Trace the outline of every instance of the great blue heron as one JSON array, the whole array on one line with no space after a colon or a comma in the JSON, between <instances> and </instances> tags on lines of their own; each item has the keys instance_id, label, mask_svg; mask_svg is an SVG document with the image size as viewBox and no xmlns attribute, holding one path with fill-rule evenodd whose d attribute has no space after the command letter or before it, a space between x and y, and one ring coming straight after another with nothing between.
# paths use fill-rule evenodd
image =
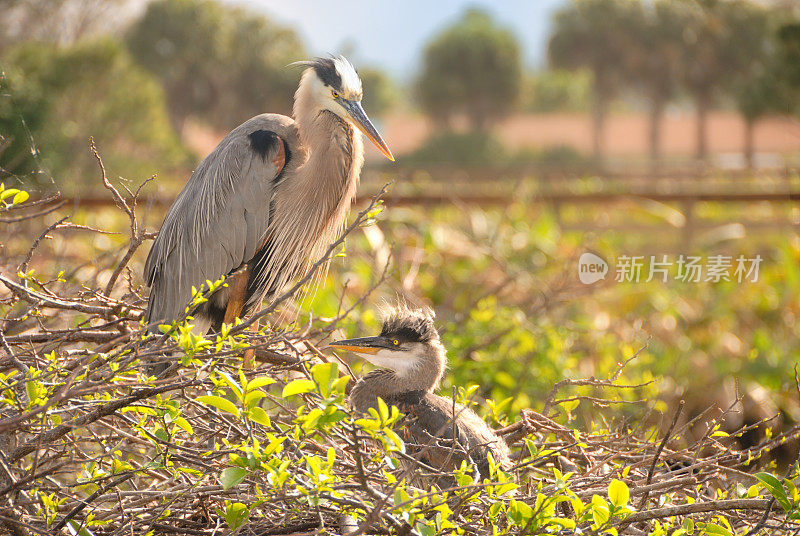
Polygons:
<instances>
[{"instance_id":1,"label":"great blue heron","mask_svg":"<svg viewBox=\"0 0 800 536\"><path fill-rule=\"evenodd\" d=\"M409 454L419 453L420 460L435 469L451 470L458 467L463 459L471 459L482 477L490 477L487 456L490 452L496 464L507 470L512 466L507 445L480 417L467 407L432 392L439 386L446 364L446 351L435 328L433 312L429 309L411 309L401 306L389 312L385 318L381 332L378 336L335 341L328 346L359 353L370 363L382 367L369 373L357 382L349 396L350 403L357 411L367 412L369 408L378 408L378 396L389 406L395 405L405 415L402 430ZM445 439L445 445L436 442Z\"/></svg>"},{"instance_id":2,"label":"great blue heron","mask_svg":"<svg viewBox=\"0 0 800 536\"><path fill-rule=\"evenodd\" d=\"M230 132L198 166L168 212L145 264L145 281L151 289L145 320L151 327L155 321L171 321L181 316L190 300L192 287L200 288L206 280L214 281L229 275L228 285L192 311L196 330L203 332L245 315L297 277L303 277L341 230L356 191L363 162L363 145L355 126L390 160L395 158L361 107L362 84L353 66L342 56L297 63L305 67L294 99L293 118L267 113L252 118Z\"/></svg>"}]
</instances>

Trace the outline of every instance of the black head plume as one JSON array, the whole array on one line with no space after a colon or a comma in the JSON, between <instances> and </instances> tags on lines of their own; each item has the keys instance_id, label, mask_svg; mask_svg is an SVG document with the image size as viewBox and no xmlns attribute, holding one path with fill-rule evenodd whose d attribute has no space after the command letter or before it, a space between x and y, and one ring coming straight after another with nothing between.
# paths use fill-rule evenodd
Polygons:
<instances>
[{"instance_id":1,"label":"black head plume","mask_svg":"<svg viewBox=\"0 0 800 536\"><path fill-rule=\"evenodd\" d=\"M342 79L340 74L337 70L335 62L332 58L323 58L319 57L312 61L311 64L317 75L324 84L338 90L342 88Z\"/></svg>"},{"instance_id":2,"label":"black head plume","mask_svg":"<svg viewBox=\"0 0 800 536\"><path fill-rule=\"evenodd\" d=\"M391 339L397 339L403 342L418 342L425 343L440 339L434 323L435 313L429 308L412 309L404 305L400 305L389 310L384 313L384 320L381 335Z\"/></svg>"},{"instance_id":3,"label":"black head plume","mask_svg":"<svg viewBox=\"0 0 800 536\"><path fill-rule=\"evenodd\" d=\"M325 85L337 90L342 89L342 76L337 67L336 58L332 56L330 57L318 57L312 60L308 60L293 62L288 66L298 66L309 67L313 69L318 77ZM340 62L347 61L341 56Z\"/></svg>"}]
</instances>

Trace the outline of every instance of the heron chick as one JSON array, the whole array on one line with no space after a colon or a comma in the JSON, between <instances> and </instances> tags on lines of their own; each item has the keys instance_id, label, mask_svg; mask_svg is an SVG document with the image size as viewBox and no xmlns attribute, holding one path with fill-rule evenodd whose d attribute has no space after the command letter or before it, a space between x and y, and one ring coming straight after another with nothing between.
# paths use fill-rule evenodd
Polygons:
<instances>
[{"instance_id":1,"label":"heron chick","mask_svg":"<svg viewBox=\"0 0 800 536\"><path fill-rule=\"evenodd\" d=\"M388 313L379 336L334 341L329 346L355 352L379 368L369 373L356 383L349 396L349 401L355 410L366 413L370 407L378 409L378 396L389 406L395 405L405 415L401 431L410 455L418 454L420 460L432 468L449 471L460 466L462 460L469 460L483 478L491 476L487 456L490 452L496 464L507 470L511 465L507 444L471 409L433 392L439 385L446 367L446 351L434 324L434 312L427 308L414 310L401 306Z\"/></svg>"},{"instance_id":2,"label":"heron chick","mask_svg":"<svg viewBox=\"0 0 800 536\"><path fill-rule=\"evenodd\" d=\"M353 66L342 56L297 63L305 68L294 99L293 118L275 114L263 114L252 118L230 132L198 166L167 213L147 259L144 274L151 291L144 320L153 328L156 322L172 321L181 316L192 297L192 290L226 275L228 285L214 293L209 300L192 310L196 329L202 333L250 313L265 299L272 299L291 282L306 275L340 233L355 194L363 162L363 146L359 130L389 159L394 160L391 152L361 107L362 84Z\"/></svg>"}]
</instances>

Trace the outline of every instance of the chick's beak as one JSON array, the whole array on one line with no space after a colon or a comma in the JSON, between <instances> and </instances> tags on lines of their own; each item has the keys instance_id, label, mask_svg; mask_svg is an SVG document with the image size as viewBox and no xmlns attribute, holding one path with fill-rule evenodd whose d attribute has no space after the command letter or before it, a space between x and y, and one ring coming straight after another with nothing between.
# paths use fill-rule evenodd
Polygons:
<instances>
[{"instance_id":1,"label":"chick's beak","mask_svg":"<svg viewBox=\"0 0 800 536\"><path fill-rule=\"evenodd\" d=\"M366 337L362 338L347 339L333 342L329 344L329 347L352 351L356 353L373 355L383 348L387 348L387 343L383 337Z\"/></svg>"},{"instance_id":2,"label":"chick's beak","mask_svg":"<svg viewBox=\"0 0 800 536\"><path fill-rule=\"evenodd\" d=\"M374 126L366 114L360 102L356 101L346 100L342 103L356 126L381 152L385 156L391 161L395 160L391 151Z\"/></svg>"}]
</instances>

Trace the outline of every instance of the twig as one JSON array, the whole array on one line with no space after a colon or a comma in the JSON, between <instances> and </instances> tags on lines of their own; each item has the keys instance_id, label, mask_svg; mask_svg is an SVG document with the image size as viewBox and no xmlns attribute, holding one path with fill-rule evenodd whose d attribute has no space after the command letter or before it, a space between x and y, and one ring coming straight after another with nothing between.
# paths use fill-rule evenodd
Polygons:
<instances>
[{"instance_id":1,"label":"twig","mask_svg":"<svg viewBox=\"0 0 800 536\"><path fill-rule=\"evenodd\" d=\"M670 438L673 430L683 410L685 404L685 400L681 400L677 407L670 425L666 432L655 453L648 471L648 474L645 485L651 484L652 480L658 460L666 444ZM649 490L643 496L639 504L639 509L643 508L646 504L649 497Z\"/></svg>"},{"instance_id":2,"label":"twig","mask_svg":"<svg viewBox=\"0 0 800 536\"><path fill-rule=\"evenodd\" d=\"M108 403L83 416L49 430L40 433L25 444L13 450L8 457L9 461L13 463L35 450L42 444L48 444L68 433L75 428L81 427L110 415L134 402L165 392L184 388L193 382L184 382L179 384L171 384L165 386L141 389L128 396Z\"/></svg>"},{"instance_id":3,"label":"twig","mask_svg":"<svg viewBox=\"0 0 800 536\"><path fill-rule=\"evenodd\" d=\"M726 500L699 502L636 512L630 515L623 520L618 521L617 524L623 527L633 523L681 515L685 515L694 513L715 512L731 510L766 510L771 507L769 499L728 499Z\"/></svg>"},{"instance_id":4,"label":"twig","mask_svg":"<svg viewBox=\"0 0 800 536\"><path fill-rule=\"evenodd\" d=\"M98 489L74 508L59 522L53 527L53 533L59 532L72 518L83 510L93 502L98 497L107 491L130 479L135 476L135 472L131 471L130 473L120 476L107 484Z\"/></svg>"},{"instance_id":5,"label":"twig","mask_svg":"<svg viewBox=\"0 0 800 536\"><path fill-rule=\"evenodd\" d=\"M83 313L105 315L113 311L111 307L93 305L72 301L66 301L59 299L47 297L37 292L25 287L0 274L0 281L16 295L24 300L37 305L43 305L52 308L77 311Z\"/></svg>"}]
</instances>

